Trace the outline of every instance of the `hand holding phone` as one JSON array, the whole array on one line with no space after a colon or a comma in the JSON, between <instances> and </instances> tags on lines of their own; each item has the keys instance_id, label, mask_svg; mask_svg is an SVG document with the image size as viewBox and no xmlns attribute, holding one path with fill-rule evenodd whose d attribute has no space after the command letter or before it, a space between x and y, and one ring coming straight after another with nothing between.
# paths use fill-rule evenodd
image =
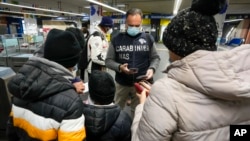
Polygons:
<instances>
[{"instance_id":1,"label":"hand holding phone","mask_svg":"<svg viewBox=\"0 0 250 141\"><path fill-rule=\"evenodd\" d=\"M135 74L133 73L138 73L138 68L129 68L130 73Z\"/></svg>"},{"instance_id":2,"label":"hand holding phone","mask_svg":"<svg viewBox=\"0 0 250 141\"><path fill-rule=\"evenodd\" d=\"M135 84L134 82L134 86L135 88L137 93L141 94L143 90L143 89L147 89L141 85L141 84L136 82ZM149 94L147 90L146 95L147 97Z\"/></svg>"}]
</instances>

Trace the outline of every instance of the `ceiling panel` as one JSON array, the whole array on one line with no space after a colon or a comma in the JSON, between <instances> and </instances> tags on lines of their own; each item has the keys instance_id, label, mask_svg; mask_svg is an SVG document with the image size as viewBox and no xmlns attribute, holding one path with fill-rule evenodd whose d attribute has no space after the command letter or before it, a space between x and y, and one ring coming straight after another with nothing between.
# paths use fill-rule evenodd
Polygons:
<instances>
[{"instance_id":1,"label":"ceiling panel","mask_svg":"<svg viewBox=\"0 0 250 141\"><path fill-rule=\"evenodd\" d=\"M125 11L130 8L135 7L142 9L143 12L148 13L157 13L172 14L174 2L174 0L103 0L103 2L108 4L112 6L114 6L118 4L124 4L127 6L124 8L120 8ZM40 7L46 8L50 8L55 10L59 10L59 6L58 1L61 1L61 6L62 10L67 11L75 12L78 13L80 12L89 13L89 9L84 8L85 6L89 6L89 2L86 2L86 0L19 0L19 3L22 4L30 6L33 4L35 4ZM229 14L242 13L246 14L250 14L250 0L229 0L230 3L228 9L227 13ZM192 0L183 0L180 9L182 9L186 8L190 6ZM104 9L109 12L111 12L107 9Z\"/></svg>"}]
</instances>

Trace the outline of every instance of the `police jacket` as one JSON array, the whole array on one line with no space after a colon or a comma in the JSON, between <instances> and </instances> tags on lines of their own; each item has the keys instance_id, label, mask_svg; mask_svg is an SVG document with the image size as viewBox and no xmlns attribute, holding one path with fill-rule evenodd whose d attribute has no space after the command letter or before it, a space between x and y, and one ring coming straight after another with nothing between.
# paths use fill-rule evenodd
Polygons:
<instances>
[{"instance_id":1,"label":"police jacket","mask_svg":"<svg viewBox=\"0 0 250 141\"><path fill-rule=\"evenodd\" d=\"M132 121L128 114L121 110L119 106L115 105L97 105L99 106L94 105L84 104L84 107L83 112L86 118L85 125L86 127L87 141L131 141L131 132L130 128L131 128Z\"/></svg>"},{"instance_id":2,"label":"police jacket","mask_svg":"<svg viewBox=\"0 0 250 141\"><path fill-rule=\"evenodd\" d=\"M115 79L119 84L128 86L132 86L135 81L136 81L136 77L141 75L145 75L148 69L152 69L155 71L157 68L159 64L160 58L157 52L156 53L156 49L153 38L149 35L143 32L133 37L129 35L126 33L120 33L114 37L113 38L110 45L105 62L107 67L112 69L116 71ZM128 75L122 72L119 72L119 66L124 63L128 63L128 68L138 68L138 73L132 75Z\"/></svg>"},{"instance_id":3,"label":"police jacket","mask_svg":"<svg viewBox=\"0 0 250 141\"><path fill-rule=\"evenodd\" d=\"M73 78L73 75L64 67L56 63L43 58L32 57L27 62L11 80L8 84L9 91L13 94L12 103L13 101L11 115L7 127L7 133L9 140L14 141L48 140L71 141L82 141L85 137L84 116L82 113L83 104L79 96L75 90L69 79Z\"/></svg>"}]
</instances>

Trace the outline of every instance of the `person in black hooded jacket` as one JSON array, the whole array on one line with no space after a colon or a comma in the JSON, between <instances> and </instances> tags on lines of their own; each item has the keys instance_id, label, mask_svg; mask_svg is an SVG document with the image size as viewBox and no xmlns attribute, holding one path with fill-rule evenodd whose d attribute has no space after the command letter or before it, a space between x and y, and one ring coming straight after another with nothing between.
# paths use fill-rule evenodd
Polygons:
<instances>
[{"instance_id":1,"label":"person in black hooded jacket","mask_svg":"<svg viewBox=\"0 0 250 141\"><path fill-rule=\"evenodd\" d=\"M89 96L87 100L84 104L83 112L85 116L85 121L87 141L131 141L131 129L130 131L132 121L130 117L126 112L121 110L119 106L113 103L114 96L115 92L115 85L114 81L112 77L109 73L97 70L94 70L91 75L89 79Z\"/></svg>"},{"instance_id":2,"label":"person in black hooded jacket","mask_svg":"<svg viewBox=\"0 0 250 141\"><path fill-rule=\"evenodd\" d=\"M17 74L12 78L8 84L8 88L12 95L12 109L9 120L7 124L7 136L9 141L28 141L41 140L60 141L64 140L71 141L81 141L86 138L86 134L84 124L84 116L82 112L83 104L81 99L71 81L76 77L72 74L72 70L79 60L81 48L74 34L70 32L56 29L51 29L44 44L44 58L33 56L22 66Z\"/></svg>"}]
</instances>

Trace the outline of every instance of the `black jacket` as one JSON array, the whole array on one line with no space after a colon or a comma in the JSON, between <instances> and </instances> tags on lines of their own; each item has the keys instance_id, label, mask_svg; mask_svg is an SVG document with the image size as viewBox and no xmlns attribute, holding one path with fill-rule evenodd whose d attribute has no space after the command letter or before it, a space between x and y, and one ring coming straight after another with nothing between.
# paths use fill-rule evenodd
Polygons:
<instances>
[{"instance_id":1,"label":"black jacket","mask_svg":"<svg viewBox=\"0 0 250 141\"><path fill-rule=\"evenodd\" d=\"M147 34L143 32L133 37L129 35L126 33L120 33L113 37L110 46L108 50L107 55L105 62L106 66L111 69L115 71L116 71L115 79L117 83L118 83L125 86L133 86L134 82L138 81L136 78L141 75L145 75L146 74L148 69L152 69L155 71L158 67L160 60L160 58L156 50L156 46L155 46L153 38L148 34ZM130 75L124 73L119 71L119 66L124 63L128 63L128 68L138 68L138 73L137 73Z\"/></svg>"},{"instance_id":2,"label":"black jacket","mask_svg":"<svg viewBox=\"0 0 250 141\"><path fill-rule=\"evenodd\" d=\"M73 75L64 67L54 62L52 62L46 59L36 57L32 57L26 62L16 75L11 80L8 84L9 91L13 94L12 103L12 112L7 127L7 134L10 140L16 141L45 140L75 140L82 141L85 137L84 118L82 111L83 103L79 96L76 92L74 87L69 80Z\"/></svg>"},{"instance_id":3,"label":"black jacket","mask_svg":"<svg viewBox=\"0 0 250 141\"><path fill-rule=\"evenodd\" d=\"M105 106L97 106L84 104L84 107L83 112L85 116L85 122L87 138L87 141L131 141L131 132L130 128L131 128L132 121L128 114L121 110L119 106L115 105Z\"/></svg>"}]
</instances>

